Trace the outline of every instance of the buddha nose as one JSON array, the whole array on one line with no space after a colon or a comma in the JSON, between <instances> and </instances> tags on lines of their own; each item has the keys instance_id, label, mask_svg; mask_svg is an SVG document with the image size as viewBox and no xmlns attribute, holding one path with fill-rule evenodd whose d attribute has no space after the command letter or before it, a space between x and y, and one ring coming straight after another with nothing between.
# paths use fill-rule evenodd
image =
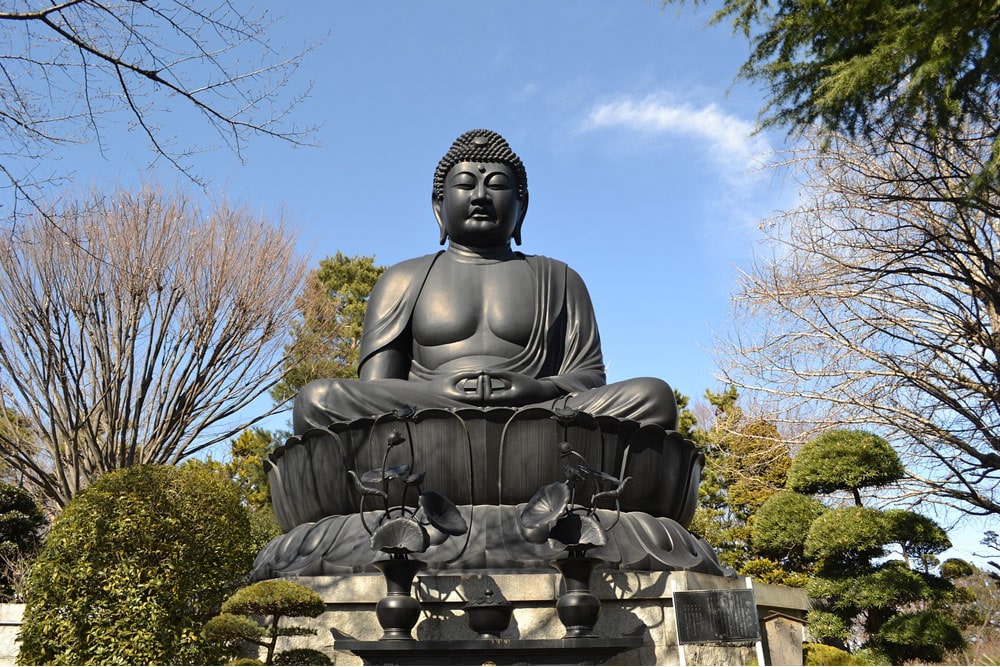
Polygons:
<instances>
[{"instance_id":1,"label":"buddha nose","mask_svg":"<svg viewBox=\"0 0 1000 667\"><path fill-rule=\"evenodd\" d=\"M484 181L478 181L473 191L472 196L473 201L479 200L486 199L488 195L488 190Z\"/></svg>"}]
</instances>

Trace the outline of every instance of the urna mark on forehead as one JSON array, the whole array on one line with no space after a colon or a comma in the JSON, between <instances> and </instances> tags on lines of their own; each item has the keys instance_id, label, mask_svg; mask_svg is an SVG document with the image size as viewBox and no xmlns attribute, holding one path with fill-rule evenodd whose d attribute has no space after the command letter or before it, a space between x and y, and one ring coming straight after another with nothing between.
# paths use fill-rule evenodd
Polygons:
<instances>
[{"instance_id":1,"label":"urna mark on forehead","mask_svg":"<svg viewBox=\"0 0 1000 667\"><path fill-rule=\"evenodd\" d=\"M513 171L517 185L518 199L525 200L527 196L527 178L523 163L504 138L494 130L476 129L464 133L455 140L448 151L439 162L434 175L433 190L433 200L440 201L443 196L445 179L450 169L456 164L463 162L497 163L506 165Z\"/></svg>"}]
</instances>

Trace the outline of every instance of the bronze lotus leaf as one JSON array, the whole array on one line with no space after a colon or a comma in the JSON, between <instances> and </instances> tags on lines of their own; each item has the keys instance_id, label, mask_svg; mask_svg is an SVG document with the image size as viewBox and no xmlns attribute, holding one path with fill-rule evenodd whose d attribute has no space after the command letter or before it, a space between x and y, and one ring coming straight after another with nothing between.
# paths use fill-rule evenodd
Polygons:
<instances>
[{"instance_id":1,"label":"bronze lotus leaf","mask_svg":"<svg viewBox=\"0 0 1000 667\"><path fill-rule=\"evenodd\" d=\"M572 550L583 550L603 546L607 543L607 536L597 520L591 516L572 513L560 518L549 532L549 537L565 545Z\"/></svg>"},{"instance_id":2,"label":"bronze lotus leaf","mask_svg":"<svg viewBox=\"0 0 1000 667\"><path fill-rule=\"evenodd\" d=\"M570 498L570 487L563 482L555 482L540 488L526 505L519 518L521 525L529 530L539 528L551 529L556 523L567 508Z\"/></svg>"},{"instance_id":3,"label":"bronze lotus leaf","mask_svg":"<svg viewBox=\"0 0 1000 667\"><path fill-rule=\"evenodd\" d=\"M376 496L381 498L384 500L388 498L388 495L382 490L366 486L362 482L353 470L348 470L347 472L359 494L363 497L368 496Z\"/></svg>"},{"instance_id":4,"label":"bronze lotus leaf","mask_svg":"<svg viewBox=\"0 0 1000 667\"><path fill-rule=\"evenodd\" d=\"M427 521L435 528L443 533L453 536L465 534L468 529L466 522L453 502L441 494L433 491L424 491L419 498L418 503Z\"/></svg>"},{"instance_id":5,"label":"bronze lotus leaf","mask_svg":"<svg viewBox=\"0 0 1000 667\"><path fill-rule=\"evenodd\" d=\"M386 521L375 530L371 538L371 545L373 549L392 555L403 555L411 553L423 553L429 546L429 537L426 532L417 521L407 517L399 517Z\"/></svg>"}]
</instances>

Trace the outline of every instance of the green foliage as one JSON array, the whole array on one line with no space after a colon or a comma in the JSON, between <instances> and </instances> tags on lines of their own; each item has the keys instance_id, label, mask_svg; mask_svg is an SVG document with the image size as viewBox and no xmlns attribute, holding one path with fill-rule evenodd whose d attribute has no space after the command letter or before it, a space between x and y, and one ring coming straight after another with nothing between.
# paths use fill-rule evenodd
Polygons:
<instances>
[{"instance_id":1,"label":"green foliage","mask_svg":"<svg viewBox=\"0 0 1000 667\"><path fill-rule=\"evenodd\" d=\"M975 118L997 98L1000 81L1000 60L997 56L997 10L995 2L962 3L960 12L954 3L916 0L867 0L863 2L770 2L766 0L726 0L711 21L715 23L730 19L734 28L749 38L753 48L739 75L763 83L772 94L762 113L766 124L782 124L801 129L817 123L827 128L866 132L879 125L904 124L916 117L931 129L951 127L962 116ZM999 143L994 139L993 175L1000 158ZM664 4L685 0L663 0Z\"/></svg>"},{"instance_id":2,"label":"green foliage","mask_svg":"<svg viewBox=\"0 0 1000 667\"><path fill-rule=\"evenodd\" d=\"M292 341L286 348L289 358L284 379L272 389L271 394L275 401L282 402L296 395L300 389L311 381L322 378L356 378L363 323L368 300L375 283L384 271L384 266L374 265L374 257L368 256L347 257L338 251L335 256L321 260L318 268L307 275L305 289L295 302L300 316L291 326Z\"/></svg>"},{"instance_id":3,"label":"green foliage","mask_svg":"<svg viewBox=\"0 0 1000 667\"><path fill-rule=\"evenodd\" d=\"M230 441L229 459L225 464L209 459L205 464L236 483L240 490L243 501L248 510L252 540L252 550L257 553L282 532L277 523L271 502L269 481L264 470L263 462L271 451L278 446L280 439L278 435L263 429L256 428L246 430Z\"/></svg>"},{"instance_id":4,"label":"green foliage","mask_svg":"<svg viewBox=\"0 0 1000 667\"><path fill-rule=\"evenodd\" d=\"M252 641L257 640L264 636L265 630L253 620L245 616L225 612L210 619L202 628L202 636L207 640L229 645L237 641Z\"/></svg>"},{"instance_id":5,"label":"green foliage","mask_svg":"<svg viewBox=\"0 0 1000 667\"><path fill-rule=\"evenodd\" d=\"M281 652L276 655L273 662L274 665L332 665L333 663L327 655L317 650L305 648L298 648Z\"/></svg>"},{"instance_id":6,"label":"green foliage","mask_svg":"<svg viewBox=\"0 0 1000 667\"><path fill-rule=\"evenodd\" d=\"M71 501L56 520L32 568L18 660L22 664L213 664L220 656L198 636L203 624L218 612L225 595L236 587L252 563L248 519L236 486L202 464L195 462L178 467L144 465L108 473Z\"/></svg>"},{"instance_id":7,"label":"green foliage","mask_svg":"<svg viewBox=\"0 0 1000 667\"><path fill-rule=\"evenodd\" d=\"M809 615L809 632L824 641L849 642L858 649L852 659L861 664L899 664L907 660L941 660L942 646L949 647L957 634L960 646L964 645L957 624L939 610L964 596L947 579L930 573L936 554L951 546L946 534L935 522L917 513L901 510L882 511L861 506L859 489L891 483L904 473L896 454L885 440L861 431L834 430L815 438L802 448L793 461L787 477L790 490L775 495L759 510L755 527L755 546L764 554L811 560L812 572L804 589L816 605ZM803 493L821 493L852 490L856 504L828 509ZM881 561L891 544L901 545L903 560ZM914 610L933 610L942 619L933 625ZM841 658L815 655L809 661L833 663ZM946 569L956 573L964 570L954 563ZM922 571L910 566L913 559Z\"/></svg>"},{"instance_id":8,"label":"green foliage","mask_svg":"<svg viewBox=\"0 0 1000 667\"><path fill-rule=\"evenodd\" d=\"M677 431L685 438L691 440L695 439L695 432L698 422L696 417L689 408L690 398L674 388L674 395L678 413L678 420Z\"/></svg>"},{"instance_id":9,"label":"green foliage","mask_svg":"<svg viewBox=\"0 0 1000 667\"><path fill-rule=\"evenodd\" d=\"M868 663L856 661L854 657L848 652L838 648L822 644L810 643L803 643L803 653L804 665L827 665L832 666L863 665ZM812 629L812 623L810 620L810 629Z\"/></svg>"},{"instance_id":10,"label":"green foliage","mask_svg":"<svg viewBox=\"0 0 1000 667\"><path fill-rule=\"evenodd\" d=\"M230 442L230 454L229 461L223 469L239 486L247 503L255 508L273 511L269 483L263 463L267 457L278 445L281 438L272 432L258 428L245 430Z\"/></svg>"},{"instance_id":11,"label":"green foliage","mask_svg":"<svg viewBox=\"0 0 1000 667\"><path fill-rule=\"evenodd\" d=\"M914 559L921 561L927 556L937 554L949 549L952 545L944 530L933 521L926 517L915 512L903 510L886 510L883 514L887 527L889 541L900 545L905 559Z\"/></svg>"},{"instance_id":12,"label":"green foliage","mask_svg":"<svg viewBox=\"0 0 1000 667\"><path fill-rule=\"evenodd\" d=\"M848 490L856 493L859 489L883 486L898 480L904 475L904 470L895 451L883 438L861 431L831 430L806 443L797 454L788 472L788 489L805 494L828 493L836 491Z\"/></svg>"},{"instance_id":13,"label":"green foliage","mask_svg":"<svg viewBox=\"0 0 1000 667\"><path fill-rule=\"evenodd\" d=\"M756 581L763 583L800 588L805 587L808 581L808 576L805 572L788 570L787 566L777 561L766 558L754 558L744 562L740 571L740 575L752 577Z\"/></svg>"},{"instance_id":14,"label":"green foliage","mask_svg":"<svg viewBox=\"0 0 1000 667\"><path fill-rule=\"evenodd\" d=\"M809 527L804 546L805 555L819 561L822 566L864 565L874 558L881 557L885 552L885 546L889 539L888 527L882 513L875 509L848 506L832 509L819 516Z\"/></svg>"},{"instance_id":15,"label":"green foliage","mask_svg":"<svg viewBox=\"0 0 1000 667\"><path fill-rule=\"evenodd\" d=\"M810 596L825 600L827 608L843 613L845 617L857 615L866 609L870 615L885 619L895 613L895 609L909 604L936 599L949 587L941 579L908 568L900 561L889 561L878 566L871 566L867 571L860 568L847 569L839 573L813 575L805 589Z\"/></svg>"},{"instance_id":16,"label":"green foliage","mask_svg":"<svg viewBox=\"0 0 1000 667\"><path fill-rule=\"evenodd\" d=\"M47 522L35 501L25 490L12 485L0 483L0 601L7 602L19 598L24 568L27 561L34 556L40 541L40 533Z\"/></svg>"},{"instance_id":17,"label":"green foliage","mask_svg":"<svg viewBox=\"0 0 1000 667\"><path fill-rule=\"evenodd\" d=\"M814 609L809 611L807 617L809 632L815 637L821 640L833 641L838 642L848 639L851 635L851 630L844 621L842 617L827 611Z\"/></svg>"},{"instance_id":18,"label":"green foliage","mask_svg":"<svg viewBox=\"0 0 1000 667\"><path fill-rule=\"evenodd\" d=\"M952 651L965 647L965 642L959 629L952 620L934 611L918 611L920 612L896 614L883 625L879 634L879 645L894 660L894 664L900 664L912 660L939 662L943 659L946 651Z\"/></svg>"},{"instance_id":19,"label":"green foliage","mask_svg":"<svg viewBox=\"0 0 1000 667\"><path fill-rule=\"evenodd\" d=\"M940 573L942 577L951 581L959 578L972 576L976 570L975 566L962 559L953 558L943 562L940 567Z\"/></svg>"},{"instance_id":20,"label":"green foliage","mask_svg":"<svg viewBox=\"0 0 1000 667\"><path fill-rule=\"evenodd\" d=\"M748 417L738 405L737 391L732 387L728 387L721 393L706 391L705 395L715 410L715 420L708 432L696 429L693 433L695 441L702 443L706 454L706 463L699 492L699 507L691 526L693 531L703 536L716 550L722 562L742 572L745 563L757 556L751 544L754 516L768 498L782 488L791 459L774 424Z\"/></svg>"},{"instance_id":21,"label":"green foliage","mask_svg":"<svg viewBox=\"0 0 1000 667\"><path fill-rule=\"evenodd\" d=\"M324 654L306 649L299 649L275 655L275 648L279 637L303 636L315 634L314 630L298 626L281 626L280 621L286 617L317 617L325 611L325 603L314 591L305 586L283 580L265 580L238 590L222 604L222 613L209 621L202 632L205 639L215 644L222 653L232 655L237 647L237 642L244 641L266 649L265 664L331 664ZM250 616L264 618L263 626L254 621ZM312 662L321 659L326 662Z\"/></svg>"},{"instance_id":22,"label":"green foliage","mask_svg":"<svg viewBox=\"0 0 1000 667\"><path fill-rule=\"evenodd\" d=\"M239 590L226 600L222 608L224 612L235 614L269 616L299 616L316 617L325 610L325 603L314 591L304 586L287 581L275 579L258 582Z\"/></svg>"},{"instance_id":23,"label":"green foliage","mask_svg":"<svg viewBox=\"0 0 1000 667\"><path fill-rule=\"evenodd\" d=\"M824 505L814 498L786 490L773 495L758 509L753 529L753 545L756 551L766 556L782 559L793 567L804 568L807 564L805 553L806 537L813 522L828 510Z\"/></svg>"}]
</instances>

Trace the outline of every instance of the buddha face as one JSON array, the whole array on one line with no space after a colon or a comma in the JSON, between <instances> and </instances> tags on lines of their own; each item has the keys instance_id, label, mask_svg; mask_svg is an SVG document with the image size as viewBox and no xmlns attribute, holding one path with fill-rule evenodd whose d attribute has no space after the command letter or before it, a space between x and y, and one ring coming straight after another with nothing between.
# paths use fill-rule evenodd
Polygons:
<instances>
[{"instance_id":1,"label":"buddha face","mask_svg":"<svg viewBox=\"0 0 1000 667\"><path fill-rule=\"evenodd\" d=\"M453 242L472 248L483 248L508 245L512 237L518 237L526 206L518 197L517 186L514 172L509 166L499 163L485 163L462 161L453 166L445 176L443 197L434 204L435 214L444 234L451 238Z\"/></svg>"}]
</instances>

